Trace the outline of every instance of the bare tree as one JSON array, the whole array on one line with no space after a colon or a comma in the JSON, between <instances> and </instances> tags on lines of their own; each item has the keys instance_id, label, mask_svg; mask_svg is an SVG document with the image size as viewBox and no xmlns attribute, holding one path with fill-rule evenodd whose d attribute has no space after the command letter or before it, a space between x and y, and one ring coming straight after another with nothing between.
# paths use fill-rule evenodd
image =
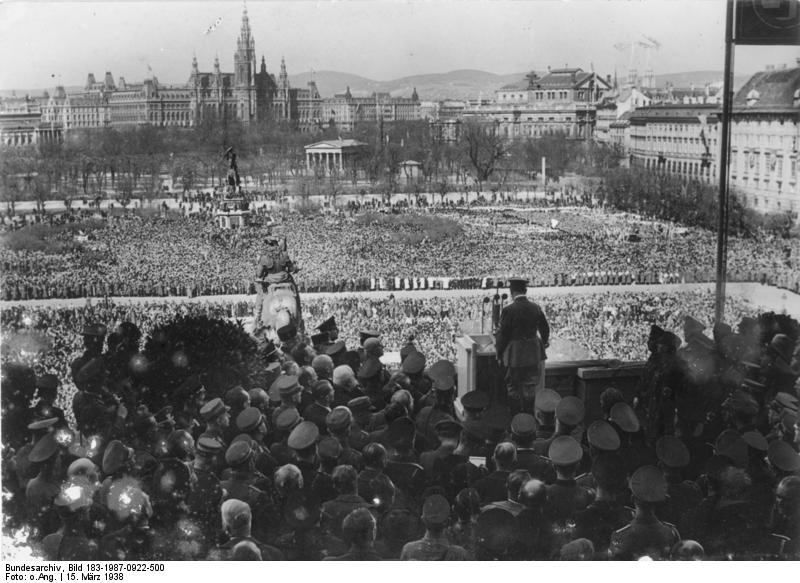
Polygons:
<instances>
[{"instance_id":1,"label":"bare tree","mask_svg":"<svg viewBox=\"0 0 800 583\"><path fill-rule=\"evenodd\" d=\"M495 125L478 122L468 122L463 125L462 140L462 147L467 158L475 171L475 178L479 195L482 189L483 183L487 181L495 171L499 160L503 158L507 149L506 143L496 130Z\"/></svg>"}]
</instances>

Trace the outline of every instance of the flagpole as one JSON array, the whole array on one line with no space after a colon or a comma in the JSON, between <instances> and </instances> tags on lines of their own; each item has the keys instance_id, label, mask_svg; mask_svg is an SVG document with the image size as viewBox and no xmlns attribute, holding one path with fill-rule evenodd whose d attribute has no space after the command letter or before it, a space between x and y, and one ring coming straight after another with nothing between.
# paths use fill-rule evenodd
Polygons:
<instances>
[{"instance_id":1,"label":"flagpole","mask_svg":"<svg viewBox=\"0 0 800 583\"><path fill-rule=\"evenodd\" d=\"M724 71L720 148L720 155L718 167L719 179L719 200L717 246L715 323L722 323L724 316L724 307L726 291L729 198L728 193L728 168L730 145L730 129L732 102L732 89L731 85L733 66L733 34L734 0L727 0L726 11Z\"/></svg>"}]
</instances>

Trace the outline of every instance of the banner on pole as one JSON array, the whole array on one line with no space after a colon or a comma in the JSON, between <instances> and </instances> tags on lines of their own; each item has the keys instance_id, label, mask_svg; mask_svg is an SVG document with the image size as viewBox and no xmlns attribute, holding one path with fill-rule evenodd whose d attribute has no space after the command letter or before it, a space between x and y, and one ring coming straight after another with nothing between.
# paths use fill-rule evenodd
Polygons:
<instances>
[{"instance_id":1,"label":"banner on pole","mask_svg":"<svg viewBox=\"0 0 800 583\"><path fill-rule=\"evenodd\" d=\"M800 45L800 0L736 0L736 22L734 43L738 45Z\"/></svg>"}]
</instances>

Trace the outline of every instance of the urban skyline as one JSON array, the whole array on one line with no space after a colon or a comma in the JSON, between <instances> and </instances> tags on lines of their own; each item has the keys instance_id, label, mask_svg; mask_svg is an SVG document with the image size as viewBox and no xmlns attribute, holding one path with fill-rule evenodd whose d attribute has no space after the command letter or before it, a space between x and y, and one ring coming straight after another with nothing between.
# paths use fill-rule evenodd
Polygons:
<instances>
[{"instance_id":1,"label":"urban skyline","mask_svg":"<svg viewBox=\"0 0 800 583\"><path fill-rule=\"evenodd\" d=\"M591 4L585 1L528 0L513 2L489 2L485 0L417 2L282 2L247 2L258 59L265 55L269 71L276 71L283 56L293 72L332 70L379 80L462 69L476 69L502 74L570 65L609 74L617 69L622 77L627 68L651 68L658 73L722 69L724 0L666 2L662 0L616 1ZM82 85L89 71L101 76L105 70L134 81L156 75L162 83L186 84L195 54L202 69L208 69L217 55L224 70L233 68L231 44L235 40L243 4L239 1L191 3L192 14L186 14L187 2L103 2L53 3L13 0L0 4L0 45L23 57L6 61L0 73L0 89L47 89L59 85ZM736 57L736 73L741 74L763 69L768 64L793 61L796 54L790 47L738 47ZM503 43L476 43L476 26L484 32L502 31ZM673 28L680 13L697 15ZM534 51L523 50L527 41L534 46ZM46 41L34 30L46 30Z\"/></svg>"}]
</instances>

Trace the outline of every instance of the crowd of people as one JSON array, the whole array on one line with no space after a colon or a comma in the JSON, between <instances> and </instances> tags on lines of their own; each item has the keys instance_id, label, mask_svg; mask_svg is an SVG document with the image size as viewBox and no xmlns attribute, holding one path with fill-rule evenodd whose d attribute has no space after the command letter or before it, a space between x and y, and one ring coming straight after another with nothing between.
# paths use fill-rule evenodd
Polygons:
<instances>
[{"instance_id":1,"label":"crowd of people","mask_svg":"<svg viewBox=\"0 0 800 583\"><path fill-rule=\"evenodd\" d=\"M3 493L7 529L22 529L37 557L54 560L612 560L659 559L800 559L800 426L798 425L799 323L785 316L735 314L735 327L719 324L707 335L707 325L685 311L702 308L710 314L709 297L630 298L606 311L603 296L558 311L541 298L556 335L564 327L584 328L586 335L613 336L615 322L650 322L631 336L648 358L634 391L611 387L583 399L540 386L528 409L481 385L457 399L457 367L425 344L423 319L444 321L470 309L438 300L422 309L419 301L328 300L308 305L307 315L318 333L304 336L292 323L277 330L280 342L260 337L206 362L191 362L190 342L174 330L194 330L198 322L220 334L216 319L233 317L241 305L173 304L187 318L176 320L164 307L106 304L78 308L3 312L3 339L24 343L24 332L37 331L51 343L39 351L45 359L63 350L70 361L50 370L3 363ZM211 384L218 368L247 362L255 354L254 375L231 378L225 385ZM381 359L402 328L399 366L387 367ZM155 332L158 321L194 327ZM433 336L446 335L453 323L428 329Z\"/></svg>"},{"instance_id":2,"label":"crowd of people","mask_svg":"<svg viewBox=\"0 0 800 583\"><path fill-rule=\"evenodd\" d=\"M182 216L137 214L111 215L101 224L92 223L91 240L51 250L18 249L5 246L0 251L4 300L118 296L193 296L254 293L253 265L269 229L286 236L290 254L304 272L297 280L301 291L358 291L378 289L478 288L513 275L526 275L533 286L606 285L712 281L715 272L716 248L714 234L696 229L684 229L594 210L484 210L440 208L435 215L451 222L454 227L445 237L430 237L411 222L392 224L364 221L356 211L310 215L283 213L267 219L263 212L255 214L260 226L229 231L215 226L211 213ZM730 237L728 255L729 280L769 283L795 291L800 290L800 241Z\"/></svg>"}]
</instances>

